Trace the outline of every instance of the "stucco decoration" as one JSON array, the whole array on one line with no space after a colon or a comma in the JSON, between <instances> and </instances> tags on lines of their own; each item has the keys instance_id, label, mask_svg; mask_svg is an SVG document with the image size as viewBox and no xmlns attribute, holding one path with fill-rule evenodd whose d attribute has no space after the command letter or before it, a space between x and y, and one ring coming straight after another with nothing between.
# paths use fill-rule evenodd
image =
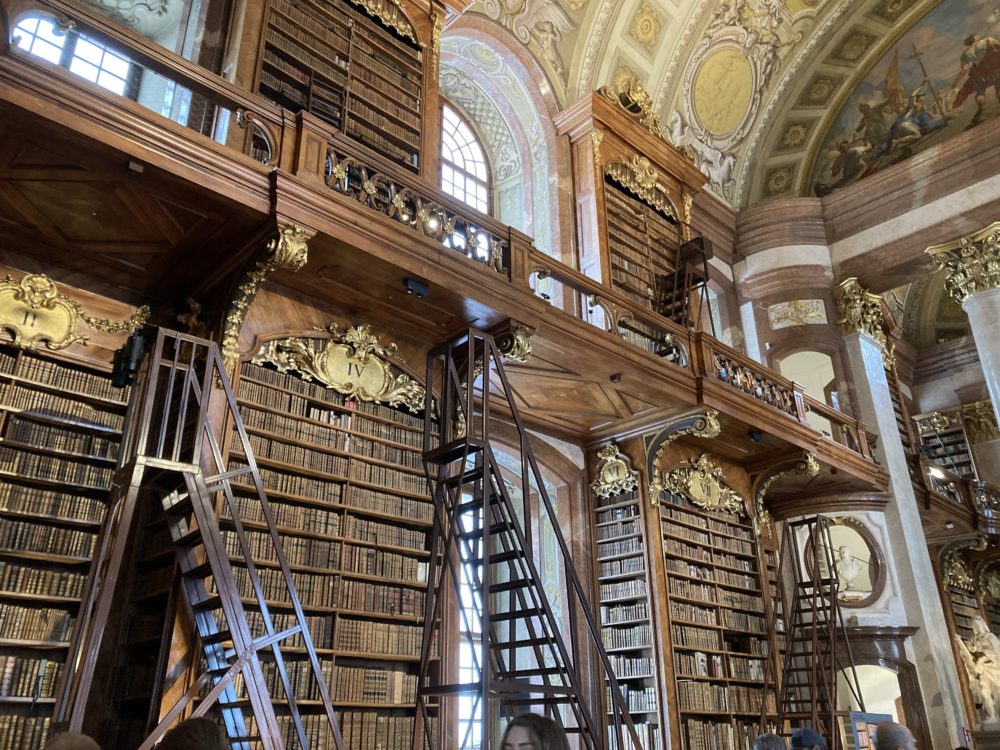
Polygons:
<instances>
[{"instance_id":1,"label":"stucco decoration","mask_svg":"<svg viewBox=\"0 0 1000 750\"><path fill-rule=\"evenodd\" d=\"M711 186L729 200L733 198L736 151L752 127L766 90L784 55L802 38L802 32L793 28L792 19L784 0L730 0L718 6L703 35L690 55L682 77L680 107L669 118L670 135L675 146L689 148L694 154L697 167L709 177Z\"/></svg>"},{"instance_id":2,"label":"stucco decoration","mask_svg":"<svg viewBox=\"0 0 1000 750\"><path fill-rule=\"evenodd\" d=\"M778 330L788 327L815 324L824 324L828 323L824 300L818 299L802 299L778 303L768 306L767 313L770 326L772 330Z\"/></svg>"},{"instance_id":3,"label":"stucco decoration","mask_svg":"<svg viewBox=\"0 0 1000 750\"><path fill-rule=\"evenodd\" d=\"M657 13L651 6L642 6L634 17L631 28L631 33L634 39L643 47L647 49L653 48L658 40L661 32L661 22Z\"/></svg>"},{"instance_id":4,"label":"stucco decoration","mask_svg":"<svg viewBox=\"0 0 1000 750\"><path fill-rule=\"evenodd\" d=\"M482 6L486 15L512 31L521 43L531 46L536 56L554 76L562 87L567 84L567 66L560 48L564 38L577 30L577 24L563 5L556 0L484 0ZM578 10L586 4L574 2L570 9Z\"/></svg>"},{"instance_id":5,"label":"stucco decoration","mask_svg":"<svg viewBox=\"0 0 1000 750\"><path fill-rule=\"evenodd\" d=\"M822 195L865 178L1000 114L1000 6L975 0L942 0L882 55L856 84L823 136L816 160L811 165L807 192ZM859 53L866 33L857 31L845 38L839 50ZM886 12L892 14L895 8L885 7Z\"/></svg>"},{"instance_id":6,"label":"stucco decoration","mask_svg":"<svg viewBox=\"0 0 1000 750\"><path fill-rule=\"evenodd\" d=\"M479 135L485 140L491 161L492 174L495 181L500 182L507 180L521 170L521 165L509 126L494 102L463 71L442 64L440 76L441 93L461 110L474 124Z\"/></svg>"}]
</instances>

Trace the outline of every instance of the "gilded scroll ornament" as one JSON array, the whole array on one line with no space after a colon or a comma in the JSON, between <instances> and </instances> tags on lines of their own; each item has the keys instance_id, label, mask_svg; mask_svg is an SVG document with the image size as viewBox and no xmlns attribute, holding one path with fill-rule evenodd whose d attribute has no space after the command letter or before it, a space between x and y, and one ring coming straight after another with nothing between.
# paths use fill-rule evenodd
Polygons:
<instances>
[{"instance_id":1,"label":"gilded scroll ornament","mask_svg":"<svg viewBox=\"0 0 1000 750\"><path fill-rule=\"evenodd\" d=\"M591 131L590 135L593 146L593 159L596 173L599 183L602 173L602 169L601 146L604 135L601 130L596 129Z\"/></svg>"},{"instance_id":2,"label":"gilded scroll ornament","mask_svg":"<svg viewBox=\"0 0 1000 750\"><path fill-rule=\"evenodd\" d=\"M918 431L921 436L933 433L938 433L958 424L958 418L956 414L946 414L939 412L934 412L929 416L916 422Z\"/></svg>"},{"instance_id":3,"label":"gilded scroll ornament","mask_svg":"<svg viewBox=\"0 0 1000 750\"><path fill-rule=\"evenodd\" d=\"M769 489L779 478L791 474L796 474L810 478L817 476L820 470L820 466L814 455L807 452L801 459L780 464L774 467L758 485L755 494L754 502L755 510L755 519L758 529L762 529L771 525L770 514L765 505L764 500Z\"/></svg>"},{"instance_id":4,"label":"gilded scroll ornament","mask_svg":"<svg viewBox=\"0 0 1000 750\"><path fill-rule=\"evenodd\" d=\"M606 174L621 185L635 194L642 200L671 218L676 219L676 214L667 189L659 180L659 175L646 157L635 155L627 162L614 161L609 164L606 169Z\"/></svg>"},{"instance_id":5,"label":"gilded scroll ornament","mask_svg":"<svg viewBox=\"0 0 1000 750\"><path fill-rule=\"evenodd\" d=\"M222 346L223 361L228 373L232 375L239 357L237 345L241 328L248 310L258 290L272 273L277 270L298 271L308 262L308 251L306 230L290 224L281 227L276 236L269 241L266 247L266 257L256 262L253 269L245 273L226 315Z\"/></svg>"},{"instance_id":6,"label":"gilded scroll ornament","mask_svg":"<svg viewBox=\"0 0 1000 750\"><path fill-rule=\"evenodd\" d=\"M434 69L439 69L440 55L442 36L445 24L443 13L434 14L432 34L432 46L431 50L432 56L432 60Z\"/></svg>"},{"instance_id":7,"label":"gilded scroll ornament","mask_svg":"<svg viewBox=\"0 0 1000 750\"><path fill-rule=\"evenodd\" d=\"M495 335L495 342L505 362L526 362L532 353L532 346L530 342L530 334L527 328L521 325L516 325ZM477 361L480 371L482 366L481 361Z\"/></svg>"},{"instance_id":8,"label":"gilded scroll ornament","mask_svg":"<svg viewBox=\"0 0 1000 750\"><path fill-rule=\"evenodd\" d=\"M603 86L597 92L633 116L638 118L640 124L652 133L662 139L666 139L661 127L661 118L654 106L652 98L635 76L629 76L621 80L616 87Z\"/></svg>"},{"instance_id":9,"label":"gilded scroll ornament","mask_svg":"<svg viewBox=\"0 0 1000 750\"><path fill-rule=\"evenodd\" d=\"M942 561L943 569L943 576L945 585L969 591L974 591L974 583L966 562L960 553L959 549L953 549L946 553Z\"/></svg>"},{"instance_id":10,"label":"gilded scroll ornament","mask_svg":"<svg viewBox=\"0 0 1000 750\"><path fill-rule=\"evenodd\" d=\"M412 25L406 17L399 0L351 0L351 2L375 16L388 26L403 36L417 44L417 39Z\"/></svg>"},{"instance_id":11,"label":"gilded scroll ornament","mask_svg":"<svg viewBox=\"0 0 1000 750\"><path fill-rule=\"evenodd\" d=\"M708 454L703 454L686 466L680 467L666 474L663 478L664 489L688 498L697 506L707 510L714 510L745 514L744 500L726 484L721 470L712 460Z\"/></svg>"},{"instance_id":12,"label":"gilded scroll ornament","mask_svg":"<svg viewBox=\"0 0 1000 750\"><path fill-rule=\"evenodd\" d=\"M401 406L415 413L424 407L425 389L405 374L394 375L388 358L398 358L395 344L383 347L368 325L353 326L342 333L335 324L326 329L331 335L330 340L291 338L272 341L265 345L252 361L257 364L272 363L280 372L295 371L307 380L314 380L348 397L367 402L378 402L393 406Z\"/></svg>"},{"instance_id":13,"label":"gilded scroll ornament","mask_svg":"<svg viewBox=\"0 0 1000 750\"><path fill-rule=\"evenodd\" d=\"M953 299L961 305L978 292L990 289L1000 288L1000 222L995 222L983 229L952 242L931 246L926 251L946 273L946 287Z\"/></svg>"},{"instance_id":14,"label":"gilded scroll ornament","mask_svg":"<svg viewBox=\"0 0 1000 750\"><path fill-rule=\"evenodd\" d=\"M664 450L670 444L683 436L690 435L706 439L710 439L719 435L721 431L721 426L718 420L718 412L713 409L707 409L704 414L698 415L681 421L676 424L677 429L667 434L662 440L654 457L652 465L652 480L649 487L650 505L656 507L659 503L660 493L665 487L662 481L662 474L660 468Z\"/></svg>"},{"instance_id":15,"label":"gilded scroll ornament","mask_svg":"<svg viewBox=\"0 0 1000 750\"><path fill-rule=\"evenodd\" d=\"M628 458L621 453L617 445L613 442L598 452L599 463L597 469L597 479L590 485L593 492L602 498L612 497L636 489L638 482L638 472L632 468Z\"/></svg>"},{"instance_id":16,"label":"gilded scroll ornament","mask_svg":"<svg viewBox=\"0 0 1000 750\"><path fill-rule=\"evenodd\" d=\"M76 333L79 320L99 332L111 334L127 333L146 322L150 312L148 306L140 306L129 318L120 321L92 316L86 313L75 300L58 292L56 284L44 274L30 274L17 281L8 276L0 282L0 328L11 335L14 346L33 351L43 342L51 350L62 349L74 343L88 343L88 336Z\"/></svg>"},{"instance_id":17,"label":"gilded scroll ornament","mask_svg":"<svg viewBox=\"0 0 1000 750\"><path fill-rule=\"evenodd\" d=\"M887 341L884 329L885 321L880 297L863 288L855 276L845 280L835 288L836 303L841 316L838 322L843 328L845 334L850 333L861 332L876 340L884 349Z\"/></svg>"},{"instance_id":18,"label":"gilded scroll ornament","mask_svg":"<svg viewBox=\"0 0 1000 750\"><path fill-rule=\"evenodd\" d=\"M998 427L995 414L990 401L981 401L963 406L961 414L970 443L974 445L1000 439L1000 431Z\"/></svg>"}]
</instances>

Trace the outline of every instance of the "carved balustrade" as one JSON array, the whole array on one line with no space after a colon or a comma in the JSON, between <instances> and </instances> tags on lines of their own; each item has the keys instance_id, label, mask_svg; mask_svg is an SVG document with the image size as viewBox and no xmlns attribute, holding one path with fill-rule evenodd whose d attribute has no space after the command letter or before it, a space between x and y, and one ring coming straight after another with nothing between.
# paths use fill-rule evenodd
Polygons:
<instances>
[{"instance_id":1,"label":"carved balustrade","mask_svg":"<svg viewBox=\"0 0 1000 750\"><path fill-rule=\"evenodd\" d=\"M870 432L861 421L844 414L825 403L811 396L803 394L802 400L807 413L816 414L830 424L831 428L828 435L824 429L824 435L855 452L867 457L872 457L872 453L877 441L877 436Z\"/></svg>"},{"instance_id":2,"label":"carved balustrade","mask_svg":"<svg viewBox=\"0 0 1000 750\"><path fill-rule=\"evenodd\" d=\"M25 17L35 15L50 19L56 27L70 34L84 35L128 59L129 63L142 69L144 83L154 77L173 90L173 102L186 101L186 106L172 107L166 117L216 142L248 156L264 165L273 166L278 164L283 133L287 118L281 108L240 88L232 83L118 23L91 7L64 0L3 0L2 7L14 35L14 27ZM5 52L41 68L51 70L58 67L25 52L12 44ZM135 107L145 107L159 115L165 113L141 103L137 95L120 97ZM109 90L100 88L101 95L114 95ZM83 87L94 86L81 80Z\"/></svg>"},{"instance_id":3,"label":"carved balustrade","mask_svg":"<svg viewBox=\"0 0 1000 750\"><path fill-rule=\"evenodd\" d=\"M420 235L430 238L509 279L511 275L510 250L510 228L427 184L413 175L377 157L362 146L344 138L332 138L327 148L324 175L324 183L336 192L354 199L361 205L386 216Z\"/></svg>"}]
</instances>

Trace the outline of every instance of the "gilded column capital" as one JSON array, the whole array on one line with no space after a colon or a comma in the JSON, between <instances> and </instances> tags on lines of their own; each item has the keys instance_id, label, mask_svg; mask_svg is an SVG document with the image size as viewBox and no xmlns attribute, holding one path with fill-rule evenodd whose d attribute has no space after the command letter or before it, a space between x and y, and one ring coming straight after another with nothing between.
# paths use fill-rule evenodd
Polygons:
<instances>
[{"instance_id":1,"label":"gilded column capital","mask_svg":"<svg viewBox=\"0 0 1000 750\"><path fill-rule=\"evenodd\" d=\"M982 229L951 242L930 246L926 251L940 267L946 271L946 288L953 298L961 305L977 292L1000 288L1000 222L996 222Z\"/></svg>"},{"instance_id":2,"label":"gilded column capital","mask_svg":"<svg viewBox=\"0 0 1000 750\"><path fill-rule=\"evenodd\" d=\"M842 327L845 334L859 332L864 333L877 341L885 349L887 342L885 331L885 321L881 298L862 287L856 277L851 277L840 283L835 290L835 297L840 317L838 322Z\"/></svg>"}]
</instances>

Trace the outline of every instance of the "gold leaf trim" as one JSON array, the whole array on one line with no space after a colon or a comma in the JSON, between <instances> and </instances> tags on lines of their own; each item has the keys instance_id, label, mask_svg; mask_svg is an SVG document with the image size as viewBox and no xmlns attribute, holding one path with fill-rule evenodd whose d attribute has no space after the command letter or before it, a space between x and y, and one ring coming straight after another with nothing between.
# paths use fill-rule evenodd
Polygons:
<instances>
[{"instance_id":1,"label":"gold leaf trim","mask_svg":"<svg viewBox=\"0 0 1000 750\"><path fill-rule=\"evenodd\" d=\"M668 189L660 182L658 173L647 158L636 154L627 162L616 161L608 164L605 171L607 175L650 205L676 221L677 217Z\"/></svg>"},{"instance_id":2,"label":"gold leaf trim","mask_svg":"<svg viewBox=\"0 0 1000 750\"><path fill-rule=\"evenodd\" d=\"M704 414L693 417L690 424L664 437L658 448L653 461L652 480L649 487L650 503L653 508L659 504L659 494L664 488L661 478L661 461L665 448L678 439L686 435L691 435L706 439L717 437L721 431L721 426L718 420L718 412L713 409L707 409Z\"/></svg>"},{"instance_id":3,"label":"gold leaf trim","mask_svg":"<svg viewBox=\"0 0 1000 750\"><path fill-rule=\"evenodd\" d=\"M388 358L398 358L396 344L384 347L368 325L352 326L342 333L335 324L326 329L332 336L328 339L313 339L291 338L269 342L252 361L257 364L272 363L280 372L295 371L306 379L319 382L349 398L404 407L415 414L424 407L425 388L405 374L394 375Z\"/></svg>"},{"instance_id":4,"label":"gold leaf trim","mask_svg":"<svg viewBox=\"0 0 1000 750\"><path fill-rule=\"evenodd\" d=\"M593 492L603 499L634 490L638 485L638 472L632 468L628 458L621 453L617 445L613 442L598 452L599 463L596 471L597 479L590 485Z\"/></svg>"},{"instance_id":5,"label":"gold leaf trim","mask_svg":"<svg viewBox=\"0 0 1000 750\"><path fill-rule=\"evenodd\" d=\"M953 299L961 305L977 292L1000 287L1000 222L995 222L985 228L954 241L929 247L926 251L940 267L946 271L946 287Z\"/></svg>"},{"instance_id":6,"label":"gold leaf trim","mask_svg":"<svg viewBox=\"0 0 1000 750\"><path fill-rule=\"evenodd\" d=\"M604 136L603 131L596 129L591 131L590 136L593 147L593 159L595 168L595 172L599 183L602 173L602 168L601 147Z\"/></svg>"},{"instance_id":7,"label":"gold leaf trim","mask_svg":"<svg viewBox=\"0 0 1000 750\"><path fill-rule=\"evenodd\" d=\"M639 120L640 124L656 136L669 143L661 128L661 115L655 111L652 98L642 85L635 77L631 75L621 81L618 87L605 86L598 89L598 93L625 111L631 116Z\"/></svg>"},{"instance_id":8,"label":"gold leaf trim","mask_svg":"<svg viewBox=\"0 0 1000 750\"><path fill-rule=\"evenodd\" d=\"M28 274L18 281L8 276L0 282L0 328L11 334L13 346L32 351L44 342L50 350L62 349L74 343L89 344L89 337L75 332L79 321L102 333L117 334L130 332L145 323L151 313L148 306L141 306L129 317L121 321L88 315L76 300L59 293L57 286L49 277L41 274Z\"/></svg>"},{"instance_id":9,"label":"gold leaf trim","mask_svg":"<svg viewBox=\"0 0 1000 750\"><path fill-rule=\"evenodd\" d=\"M780 478L789 474L799 474L809 478L817 476L820 470L820 466L814 455L807 452L802 459L789 464L781 464L759 484L755 494L755 520L759 530L771 526L771 516L764 503L765 496L772 484Z\"/></svg>"},{"instance_id":10,"label":"gold leaf trim","mask_svg":"<svg viewBox=\"0 0 1000 750\"><path fill-rule=\"evenodd\" d=\"M666 474L663 478L664 488L672 493L684 496L697 506L710 511L722 511L746 515L745 503L738 493L726 484L722 471L712 460L708 454L702 454L697 459Z\"/></svg>"},{"instance_id":11,"label":"gold leaf trim","mask_svg":"<svg viewBox=\"0 0 1000 750\"><path fill-rule=\"evenodd\" d=\"M418 42L412 25L406 17L399 0L351 0L352 3L362 8L379 19L387 26L415 43Z\"/></svg>"}]
</instances>

